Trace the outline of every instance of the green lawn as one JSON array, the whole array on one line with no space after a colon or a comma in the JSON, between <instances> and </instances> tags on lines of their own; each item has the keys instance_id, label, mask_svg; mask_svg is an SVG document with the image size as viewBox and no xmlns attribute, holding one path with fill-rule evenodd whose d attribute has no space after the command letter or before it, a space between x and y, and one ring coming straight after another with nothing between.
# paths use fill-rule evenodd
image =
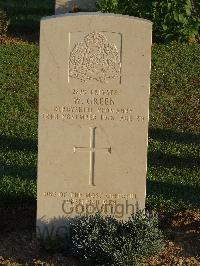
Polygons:
<instances>
[{"instance_id":1,"label":"green lawn","mask_svg":"<svg viewBox=\"0 0 200 266\"><path fill-rule=\"evenodd\" d=\"M33 45L0 45L0 97L1 101L0 110L1 115L0 122L0 166L1 164L0 173L0 197L8 200L25 198L33 200L36 195L36 190L35 183L36 179L37 137L37 115L38 83L38 47Z\"/></svg>"},{"instance_id":2,"label":"green lawn","mask_svg":"<svg viewBox=\"0 0 200 266\"><path fill-rule=\"evenodd\" d=\"M173 44L169 45L153 45L151 87L150 116L148 162L147 206L154 209L166 211L200 207L200 162L199 158L200 140L198 133L200 116L199 108L200 90L200 45ZM0 97L1 101L0 110L0 200L4 202L35 201L36 197L37 147L37 120L38 90L38 59L39 49L37 45L0 45Z\"/></svg>"},{"instance_id":3,"label":"green lawn","mask_svg":"<svg viewBox=\"0 0 200 266\"><path fill-rule=\"evenodd\" d=\"M200 207L200 135L198 135L200 128L200 111L199 107L200 95L200 45L175 44L169 45L154 45L153 49L151 87L150 112L149 146L148 161L148 182L147 186L148 198L148 206L165 210L175 210L185 208Z\"/></svg>"}]
</instances>

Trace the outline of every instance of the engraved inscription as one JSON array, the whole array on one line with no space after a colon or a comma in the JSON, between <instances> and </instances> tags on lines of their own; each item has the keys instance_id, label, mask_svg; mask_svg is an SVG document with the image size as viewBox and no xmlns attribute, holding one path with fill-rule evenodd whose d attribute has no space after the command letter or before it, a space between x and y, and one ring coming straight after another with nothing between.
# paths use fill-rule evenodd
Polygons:
<instances>
[{"instance_id":1,"label":"engraved inscription","mask_svg":"<svg viewBox=\"0 0 200 266\"><path fill-rule=\"evenodd\" d=\"M118 101L121 94L120 90L116 88L111 90L106 88L98 89L89 88L83 88L85 89L73 88L71 93L72 97L69 105L57 105L52 108L48 113L41 114L44 120L59 120L94 121L114 122L127 123L137 123L141 124L146 121L145 115L137 113L134 106L124 106L119 105Z\"/></svg>"},{"instance_id":2,"label":"engraved inscription","mask_svg":"<svg viewBox=\"0 0 200 266\"><path fill-rule=\"evenodd\" d=\"M93 32L85 36L82 42L76 44L73 48L70 54L69 63L69 77L74 78L81 80L82 82L86 82L89 80L95 80L105 84L110 79L114 79L120 76L120 69L121 65L119 52L115 44L109 43L106 37L103 33Z\"/></svg>"},{"instance_id":3,"label":"engraved inscription","mask_svg":"<svg viewBox=\"0 0 200 266\"><path fill-rule=\"evenodd\" d=\"M47 191L43 193L43 196L48 197L56 197L56 196L64 198L66 197L69 198L77 198L96 199L94 200L103 199L136 199L137 197L135 193L113 193L95 192L87 192L83 193L75 191L71 192L67 191L57 192L53 191Z\"/></svg>"},{"instance_id":4,"label":"engraved inscription","mask_svg":"<svg viewBox=\"0 0 200 266\"><path fill-rule=\"evenodd\" d=\"M62 200L62 211L67 215L71 214L80 215L93 215L96 213L110 215L117 219L121 219L128 214L129 215L136 212L139 208L139 204L136 193L115 193L93 192L61 191L55 192L57 191L47 191L43 192L43 196L47 199L53 199L57 198Z\"/></svg>"},{"instance_id":5,"label":"engraved inscription","mask_svg":"<svg viewBox=\"0 0 200 266\"><path fill-rule=\"evenodd\" d=\"M110 154L111 152L111 147L105 148L96 148L95 145L95 133L96 127L90 127L90 147L78 147L74 146L74 152L79 151L84 151L82 152L89 151L90 155L89 175L89 184L90 186L94 186L94 175L95 157L95 152L98 150L107 150Z\"/></svg>"}]
</instances>

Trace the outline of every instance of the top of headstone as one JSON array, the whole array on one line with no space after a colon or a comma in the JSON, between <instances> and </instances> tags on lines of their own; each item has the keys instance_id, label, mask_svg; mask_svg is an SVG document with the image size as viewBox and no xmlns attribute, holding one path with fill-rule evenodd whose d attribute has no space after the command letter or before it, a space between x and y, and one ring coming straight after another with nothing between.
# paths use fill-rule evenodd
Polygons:
<instances>
[{"instance_id":1,"label":"top of headstone","mask_svg":"<svg viewBox=\"0 0 200 266\"><path fill-rule=\"evenodd\" d=\"M78 12L76 13L68 13L56 15L43 17L41 20L45 20L59 18L77 16L102 16L124 18L129 19L138 20L138 22L141 22L148 23L152 24L152 22L146 19L135 17L127 15L116 14L112 13L93 12Z\"/></svg>"}]
</instances>

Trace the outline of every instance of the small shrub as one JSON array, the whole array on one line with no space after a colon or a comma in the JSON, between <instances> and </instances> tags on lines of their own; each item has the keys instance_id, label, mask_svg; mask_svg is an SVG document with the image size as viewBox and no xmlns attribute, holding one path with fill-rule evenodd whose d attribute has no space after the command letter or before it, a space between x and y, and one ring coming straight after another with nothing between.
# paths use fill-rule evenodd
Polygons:
<instances>
[{"instance_id":1,"label":"small shrub","mask_svg":"<svg viewBox=\"0 0 200 266\"><path fill-rule=\"evenodd\" d=\"M71 234L70 242L71 250L74 255L84 258L85 262L97 265L137 265L146 258L160 251L163 245L163 238L162 234L158 228L158 218L154 215L148 216L138 212L135 216L131 217L127 222L121 222L109 217L104 218L98 214L94 216L85 216L75 219L70 222Z\"/></svg>"},{"instance_id":2,"label":"small shrub","mask_svg":"<svg viewBox=\"0 0 200 266\"><path fill-rule=\"evenodd\" d=\"M7 15L5 11L0 9L0 36L5 35L7 33L9 22Z\"/></svg>"}]
</instances>

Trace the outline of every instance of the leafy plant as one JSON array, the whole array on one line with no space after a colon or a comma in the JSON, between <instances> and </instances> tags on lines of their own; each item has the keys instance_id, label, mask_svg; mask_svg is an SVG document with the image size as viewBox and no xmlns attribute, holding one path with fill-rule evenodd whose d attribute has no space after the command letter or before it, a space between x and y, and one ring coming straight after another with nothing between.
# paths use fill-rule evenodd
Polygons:
<instances>
[{"instance_id":1,"label":"leafy plant","mask_svg":"<svg viewBox=\"0 0 200 266\"><path fill-rule=\"evenodd\" d=\"M194 14L192 5L191 0L168 0L159 2L154 0L152 7L152 20L154 24L154 34L156 39L169 41L173 40L184 41L195 41L195 38L198 36L200 27L200 19Z\"/></svg>"},{"instance_id":2,"label":"leafy plant","mask_svg":"<svg viewBox=\"0 0 200 266\"><path fill-rule=\"evenodd\" d=\"M118 0L102 0L99 2L97 2L97 6L102 12L117 13L118 7Z\"/></svg>"},{"instance_id":3,"label":"leafy plant","mask_svg":"<svg viewBox=\"0 0 200 266\"><path fill-rule=\"evenodd\" d=\"M165 0L161 1L153 0L154 1L146 0L100 0L98 3L98 8L103 12L109 12L125 14L151 20L153 23L153 35L156 41L170 41L174 40L179 41L194 42L199 39L200 29L200 18L198 15L200 12L200 4L190 0Z\"/></svg>"}]
</instances>

